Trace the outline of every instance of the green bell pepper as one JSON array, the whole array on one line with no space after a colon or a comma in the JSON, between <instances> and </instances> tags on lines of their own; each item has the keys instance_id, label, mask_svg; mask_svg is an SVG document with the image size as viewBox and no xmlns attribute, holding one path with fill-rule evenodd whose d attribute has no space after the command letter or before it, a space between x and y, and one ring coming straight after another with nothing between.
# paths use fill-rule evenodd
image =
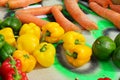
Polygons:
<instances>
[{"instance_id":1,"label":"green bell pepper","mask_svg":"<svg viewBox=\"0 0 120 80\"><path fill-rule=\"evenodd\" d=\"M5 42L1 48L0 49L0 61L3 62L7 57L8 59L9 55L12 55L13 53L16 49L16 48L12 46L6 42Z\"/></svg>"},{"instance_id":2,"label":"green bell pepper","mask_svg":"<svg viewBox=\"0 0 120 80\"><path fill-rule=\"evenodd\" d=\"M4 37L1 33L0 35L0 49L4 44L5 42Z\"/></svg>"},{"instance_id":3,"label":"green bell pepper","mask_svg":"<svg viewBox=\"0 0 120 80\"><path fill-rule=\"evenodd\" d=\"M11 27L13 29L14 33L14 34L18 34L19 31L22 25L22 23L19 19L14 16L10 17L8 17L4 20L2 22L0 27L1 29L5 27Z\"/></svg>"}]
</instances>

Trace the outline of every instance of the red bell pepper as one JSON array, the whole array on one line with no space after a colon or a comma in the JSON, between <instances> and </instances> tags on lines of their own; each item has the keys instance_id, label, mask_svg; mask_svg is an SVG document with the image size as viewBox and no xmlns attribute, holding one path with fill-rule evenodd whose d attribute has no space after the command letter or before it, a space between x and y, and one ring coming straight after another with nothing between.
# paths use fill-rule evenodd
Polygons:
<instances>
[{"instance_id":1,"label":"red bell pepper","mask_svg":"<svg viewBox=\"0 0 120 80\"><path fill-rule=\"evenodd\" d=\"M105 78L98 78L98 80L112 80L108 77L103 77Z\"/></svg>"},{"instance_id":2,"label":"red bell pepper","mask_svg":"<svg viewBox=\"0 0 120 80\"><path fill-rule=\"evenodd\" d=\"M18 72L14 73L16 72L12 70L6 75L5 79L6 78L5 80L28 80L28 79L25 72L20 71L22 70L18 70ZM13 78L13 76L14 76L14 77Z\"/></svg>"},{"instance_id":3,"label":"red bell pepper","mask_svg":"<svg viewBox=\"0 0 120 80\"><path fill-rule=\"evenodd\" d=\"M3 80L28 80L27 75L26 77L26 73L22 72L22 68L21 61L18 59L14 58L10 56L10 58L7 58L2 64L0 68L0 75L2 76Z\"/></svg>"}]
</instances>

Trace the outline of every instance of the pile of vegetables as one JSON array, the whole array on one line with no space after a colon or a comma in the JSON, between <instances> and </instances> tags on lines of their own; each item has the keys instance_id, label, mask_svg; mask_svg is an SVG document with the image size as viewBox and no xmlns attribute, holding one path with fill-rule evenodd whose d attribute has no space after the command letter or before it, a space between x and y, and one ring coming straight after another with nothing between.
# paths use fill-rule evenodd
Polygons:
<instances>
[{"instance_id":1,"label":"pile of vegetables","mask_svg":"<svg viewBox=\"0 0 120 80\"><path fill-rule=\"evenodd\" d=\"M0 73L1 79L6 80L28 80L28 78L26 74L30 72L35 69L36 65L38 64L43 67L49 67L53 65L55 60L56 54L56 47L52 44L58 44L56 43L62 42L62 47L64 48L66 60L73 66L77 68L82 66L86 64L91 60L91 56L93 55L93 50L90 46L86 45L86 40L84 36L81 32L81 28L77 26L64 17L64 16L61 11L63 7L59 6L53 6L55 7L49 6L47 6L49 7L36 8L23 10L23 9L18 10L15 12L15 16L9 17L2 21L0 21L0 64L1 62L0 69ZM97 25L93 22L89 20L86 16L77 5L77 2L73 0L69 1L70 0L64 0L65 4L67 10L70 14L81 26L87 30L93 30L98 29ZM120 29L120 24L119 26L120 19L118 19L120 15L117 13L110 10L106 9L106 5L100 6L96 0L89 0L89 4L90 8L101 16L109 20L115 24L118 29ZM57 22L51 22L40 19L35 17L37 15L49 14L47 13L52 13L56 21ZM120 59L116 58L118 54L120 49L118 47L114 54L112 58L115 64L119 67L120 67L119 62ZM118 18L115 18L114 14L116 14ZM106 11L106 15L102 13L104 12L103 11ZM106 3L107 5L111 5L111 3ZM75 10L79 11L77 12L73 11ZM39 13L35 13L38 12L39 9ZM76 14L78 15L76 18ZM112 17L109 16L113 15L112 16ZM96 49L96 48L97 47L93 48ZM42 0L37 0L40 1Z\"/></svg>"},{"instance_id":2,"label":"pile of vegetables","mask_svg":"<svg viewBox=\"0 0 120 80\"><path fill-rule=\"evenodd\" d=\"M0 59L1 63L0 70L0 77L1 75L2 79L9 80L6 76L14 78L13 80L27 80L28 78L27 79L26 73L28 73L33 70L36 66L36 64L38 64L43 67L49 67L53 65L55 60L56 52L56 48L53 44L59 43L59 41L61 41L64 49L65 49L66 53L65 51L66 58L71 65L75 67L79 67L89 62L91 58L92 53L92 49L84 43L86 43L85 37L79 32L71 31L65 32L63 28L56 22L50 22L40 28L40 27L33 23L29 23L29 24L26 23L22 24L22 23L19 19L14 16L15 17L9 17L2 21L0 25L1 29L0 30ZM12 72L10 69L7 74L2 73L5 72L3 68L6 68L4 67L7 61L11 66L8 67L12 68ZM54 28L51 28L52 27ZM16 76L13 76L14 75ZM21 76L23 77L20 77ZM20 79L17 79L18 78Z\"/></svg>"},{"instance_id":3,"label":"pile of vegetables","mask_svg":"<svg viewBox=\"0 0 120 80\"><path fill-rule=\"evenodd\" d=\"M5 40L4 36L1 34L0 35L0 45L1 43L0 48L0 54L1 52L0 56L0 60L1 64L0 69L0 76L2 79L3 80L28 80L28 79L25 72L22 71L22 65L21 60L18 59L14 57L12 57L13 52L17 49L6 41Z\"/></svg>"}]
</instances>

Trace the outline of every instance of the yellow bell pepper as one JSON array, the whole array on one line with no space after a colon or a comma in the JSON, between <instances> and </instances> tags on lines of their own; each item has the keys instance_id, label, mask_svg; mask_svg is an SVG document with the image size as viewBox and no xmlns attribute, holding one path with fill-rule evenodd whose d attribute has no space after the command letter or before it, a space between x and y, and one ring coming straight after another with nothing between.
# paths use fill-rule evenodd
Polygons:
<instances>
[{"instance_id":1,"label":"yellow bell pepper","mask_svg":"<svg viewBox=\"0 0 120 80\"><path fill-rule=\"evenodd\" d=\"M31 34L25 34L20 36L19 36L17 40L17 49L22 50L24 50L30 53L30 55L39 44L39 40L35 35Z\"/></svg>"},{"instance_id":2,"label":"yellow bell pepper","mask_svg":"<svg viewBox=\"0 0 120 80\"><path fill-rule=\"evenodd\" d=\"M19 33L19 35L28 34L32 34L36 35L36 38L37 36L39 40L41 35L41 30L40 29L37 25L33 23L28 23L30 24L23 24L23 25L20 30Z\"/></svg>"},{"instance_id":3,"label":"yellow bell pepper","mask_svg":"<svg viewBox=\"0 0 120 80\"><path fill-rule=\"evenodd\" d=\"M92 53L92 49L89 47L85 45L76 45L75 47L69 50L65 50L66 52L66 57L69 63L75 67L79 67L89 62L91 58Z\"/></svg>"},{"instance_id":4,"label":"yellow bell pepper","mask_svg":"<svg viewBox=\"0 0 120 80\"><path fill-rule=\"evenodd\" d=\"M70 32L66 32L61 38L61 39L63 42L63 47L66 49L70 49L74 47L76 45L78 45L85 44L85 40L86 42L85 38L81 33L73 31L68 31Z\"/></svg>"},{"instance_id":5,"label":"yellow bell pepper","mask_svg":"<svg viewBox=\"0 0 120 80\"><path fill-rule=\"evenodd\" d=\"M16 46L16 40L14 36L14 34L12 28L7 27L5 28L4 28L0 30L0 34L1 34L5 37L5 41L9 43L10 45L15 46Z\"/></svg>"},{"instance_id":6,"label":"yellow bell pepper","mask_svg":"<svg viewBox=\"0 0 120 80\"><path fill-rule=\"evenodd\" d=\"M33 54L37 60L40 65L44 67L48 67L54 64L56 51L55 46L54 48L53 44L45 42L44 42L40 43L40 44L35 50L33 53Z\"/></svg>"},{"instance_id":7,"label":"yellow bell pepper","mask_svg":"<svg viewBox=\"0 0 120 80\"><path fill-rule=\"evenodd\" d=\"M58 23L54 22L50 22L48 23L42 27L42 32L43 36L42 41L46 41L52 43L57 43L55 42L59 41L60 37L64 34L64 30Z\"/></svg>"},{"instance_id":8,"label":"yellow bell pepper","mask_svg":"<svg viewBox=\"0 0 120 80\"><path fill-rule=\"evenodd\" d=\"M34 56L30 55L27 51L21 50L17 50L13 53L13 57L14 57L21 60L22 66L22 71L24 72L28 72L32 71L35 67L36 66L36 62L37 62Z\"/></svg>"}]
</instances>

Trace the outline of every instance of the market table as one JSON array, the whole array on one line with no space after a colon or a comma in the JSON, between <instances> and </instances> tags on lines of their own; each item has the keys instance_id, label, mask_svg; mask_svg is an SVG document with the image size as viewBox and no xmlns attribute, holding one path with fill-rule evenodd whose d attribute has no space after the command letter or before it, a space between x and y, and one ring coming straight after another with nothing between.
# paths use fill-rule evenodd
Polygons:
<instances>
[{"instance_id":1,"label":"market table","mask_svg":"<svg viewBox=\"0 0 120 80\"><path fill-rule=\"evenodd\" d=\"M89 63L84 66L76 71L66 67L64 61L60 62L61 58L62 59L61 55L56 55L55 64L48 68L44 68L39 65L36 66L35 69L28 73L27 73L29 80L97 80L98 78L107 77L111 78L111 80L120 80L120 69L119 69L113 64L111 60L107 61L99 61L95 59L92 60L92 63ZM98 25L99 29L97 30L93 30L89 31L85 30L82 30L82 34L85 36L87 44L90 46L92 46L93 42L99 37L103 35L106 35L110 37L114 40L115 36L119 33L119 30L109 21L99 16L87 7L84 5L79 3L79 5L89 18L95 22ZM11 11L6 8L0 7L0 19L2 19L3 20L6 16L10 16L15 13L13 12L15 11ZM60 46L57 50L57 54L59 53L60 54L59 51L61 50ZM49 18L45 16L44 18L46 19ZM83 73L81 70L81 69L83 69ZM92 67L88 66L91 65L92 65ZM87 71L85 70L84 69L87 69ZM32 6L34 6L33 4Z\"/></svg>"}]
</instances>

